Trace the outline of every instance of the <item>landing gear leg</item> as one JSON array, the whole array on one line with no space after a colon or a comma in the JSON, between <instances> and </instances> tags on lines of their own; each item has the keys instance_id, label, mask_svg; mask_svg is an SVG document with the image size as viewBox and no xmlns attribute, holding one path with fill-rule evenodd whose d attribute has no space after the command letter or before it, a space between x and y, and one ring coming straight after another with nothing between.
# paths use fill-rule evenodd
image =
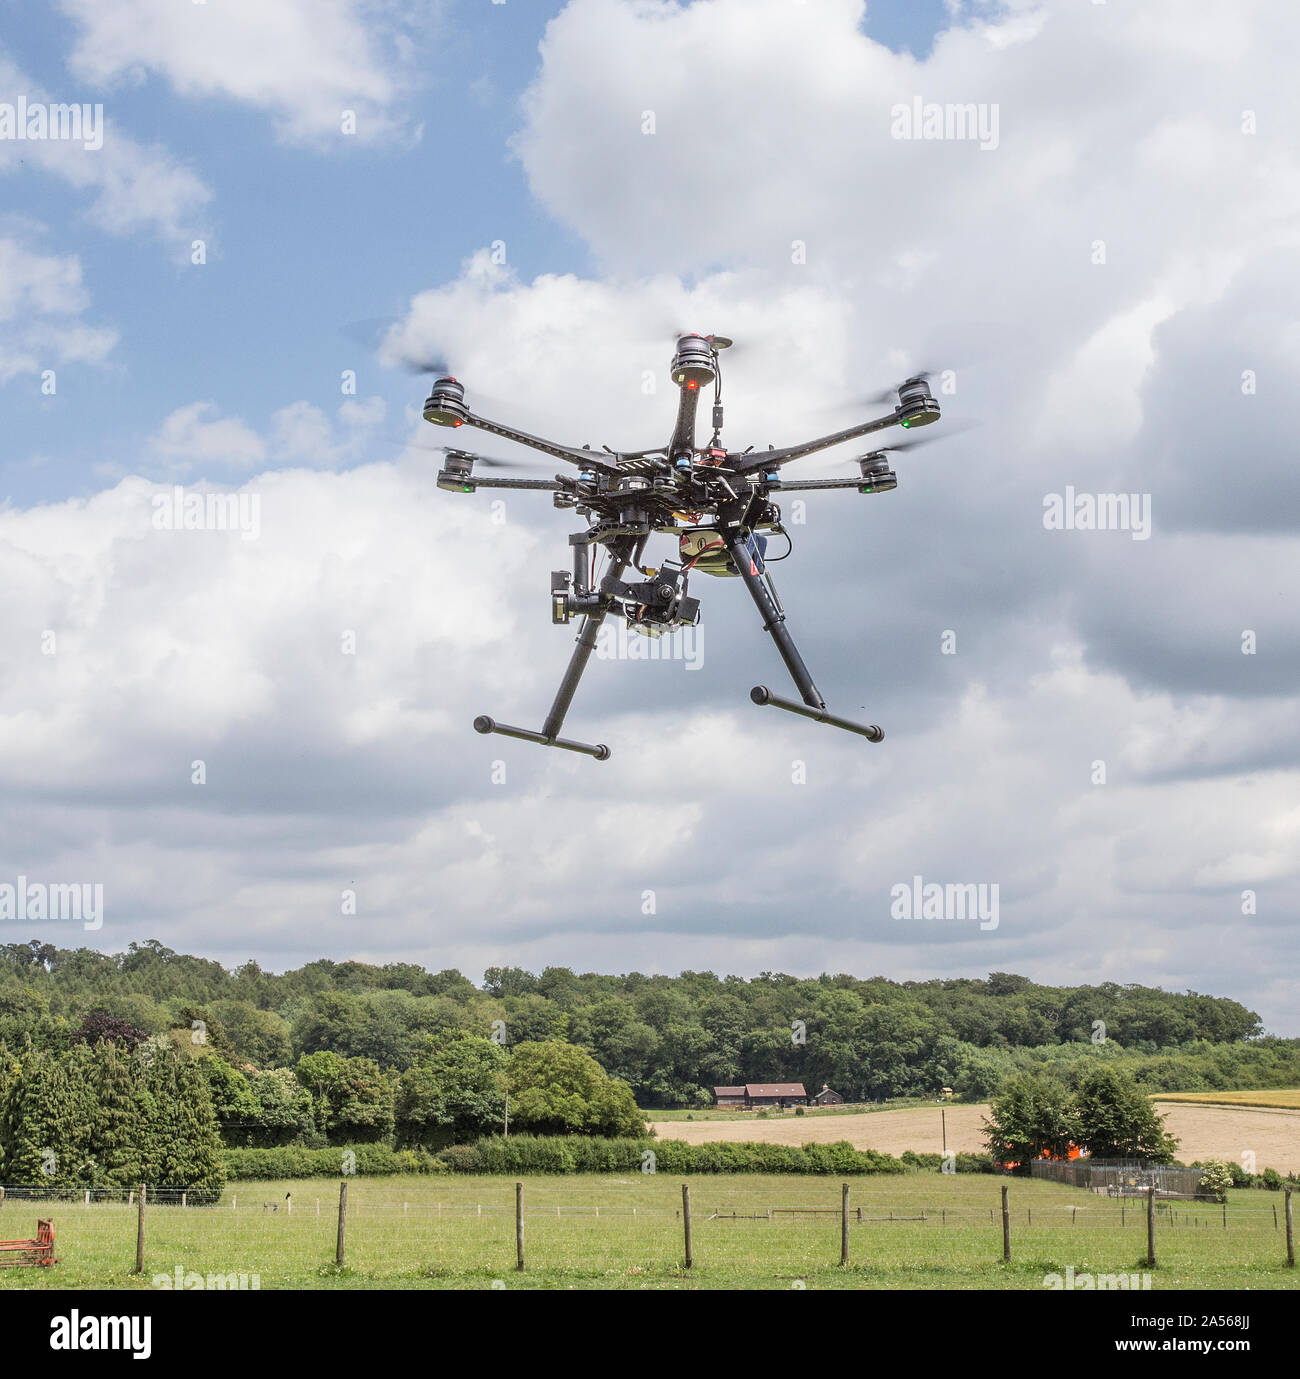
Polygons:
<instances>
[{"instance_id":1,"label":"landing gear leg","mask_svg":"<svg viewBox=\"0 0 1300 1379\"><path fill-rule=\"evenodd\" d=\"M748 533L734 528L724 535L731 557L763 620L763 627L771 636L803 700L801 704L775 696L763 685L751 689L751 698L755 704L772 706L861 735L873 742L882 741L884 734L879 726L858 724L830 713L805 664L785 623L785 616L764 579L761 559L750 553L747 542Z\"/></svg>"}]
</instances>

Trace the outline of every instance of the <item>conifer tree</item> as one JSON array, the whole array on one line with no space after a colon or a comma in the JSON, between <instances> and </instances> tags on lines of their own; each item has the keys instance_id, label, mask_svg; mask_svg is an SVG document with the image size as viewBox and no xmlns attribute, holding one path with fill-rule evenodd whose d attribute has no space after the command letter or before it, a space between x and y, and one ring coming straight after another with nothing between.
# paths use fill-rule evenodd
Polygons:
<instances>
[{"instance_id":1,"label":"conifer tree","mask_svg":"<svg viewBox=\"0 0 1300 1379\"><path fill-rule=\"evenodd\" d=\"M97 1186L131 1188L141 1181L140 1138L140 1107L134 1075L135 1070L129 1055L113 1042L101 1042L95 1049L96 1066L94 1080L95 1104L91 1131L90 1156L97 1168Z\"/></svg>"}]
</instances>

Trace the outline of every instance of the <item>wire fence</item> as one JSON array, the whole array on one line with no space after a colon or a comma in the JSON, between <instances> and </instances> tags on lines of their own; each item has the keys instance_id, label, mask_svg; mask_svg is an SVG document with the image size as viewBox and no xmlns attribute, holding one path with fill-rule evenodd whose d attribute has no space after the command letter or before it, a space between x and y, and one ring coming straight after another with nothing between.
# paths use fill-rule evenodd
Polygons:
<instances>
[{"instance_id":1,"label":"wire fence","mask_svg":"<svg viewBox=\"0 0 1300 1379\"><path fill-rule=\"evenodd\" d=\"M713 1179L681 1192L678 1184L637 1185L638 1201L566 1199L563 1179L467 1186L458 1195L439 1184L414 1184L410 1195L395 1196L391 1180L371 1186L360 1180L283 1185L231 1184L217 1201L198 1206L190 1189L148 1186L142 1208L137 1190L5 1187L0 1196L0 1236L34 1234L37 1219L52 1220L63 1273L75 1282L133 1274L157 1287L300 1287L305 1276L343 1267L376 1280L398 1275L499 1276L518 1267L614 1277L703 1266L736 1275L758 1271L792 1279L846 1262L865 1267L976 1271L999 1259L1065 1259L1102 1267L1153 1257L1165 1263L1245 1269L1294 1261L1289 1192L1226 1203L1207 1198L1139 1201L1090 1194L1076 1202L1029 1200L1011 1188L1006 1208L992 1182L950 1202L915 1194L810 1188L795 1199L736 1192Z\"/></svg>"}]
</instances>

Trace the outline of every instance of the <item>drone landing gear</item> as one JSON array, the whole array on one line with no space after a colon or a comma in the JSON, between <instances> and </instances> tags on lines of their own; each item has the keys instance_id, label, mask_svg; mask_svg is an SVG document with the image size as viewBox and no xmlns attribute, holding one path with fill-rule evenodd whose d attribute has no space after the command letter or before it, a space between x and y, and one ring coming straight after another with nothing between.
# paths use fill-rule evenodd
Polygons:
<instances>
[{"instance_id":1,"label":"drone landing gear","mask_svg":"<svg viewBox=\"0 0 1300 1379\"><path fill-rule=\"evenodd\" d=\"M604 744L589 744L557 737L549 737L542 733L498 723L489 716L483 715L476 718L473 725L475 730L483 734L493 733L592 756L598 760L607 760L611 750Z\"/></svg>"},{"instance_id":2,"label":"drone landing gear","mask_svg":"<svg viewBox=\"0 0 1300 1379\"><path fill-rule=\"evenodd\" d=\"M751 553L746 538L734 529L724 534L732 560L762 617L764 630L771 635L804 701L802 705L774 695L764 686L753 687L750 697L755 704L771 706L858 734L873 742L880 742L884 735L880 726L859 724L830 713L785 625L784 613L770 584L760 572L761 558Z\"/></svg>"},{"instance_id":3,"label":"drone landing gear","mask_svg":"<svg viewBox=\"0 0 1300 1379\"><path fill-rule=\"evenodd\" d=\"M861 735L874 743L883 740L883 731L879 726L858 724L830 713L825 708L819 709L798 704L774 695L766 686L755 686L750 693L751 700L757 705L769 705Z\"/></svg>"},{"instance_id":4,"label":"drone landing gear","mask_svg":"<svg viewBox=\"0 0 1300 1379\"><path fill-rule=\"evenodd\" d=\"M472 726L481 734L493 733L587 755L601 761L609 759L610 749L606 744L589 744L559 737L560 730L590 656L595 648L599 630L611 606L609 602L603 602L586 616L586 621L550 710L539 732L498 723L487 715L477 716ZM624 572L630 550L629 544L617 551L611 549L610 579L618 580Z\"/></svg>"}]
</instances>

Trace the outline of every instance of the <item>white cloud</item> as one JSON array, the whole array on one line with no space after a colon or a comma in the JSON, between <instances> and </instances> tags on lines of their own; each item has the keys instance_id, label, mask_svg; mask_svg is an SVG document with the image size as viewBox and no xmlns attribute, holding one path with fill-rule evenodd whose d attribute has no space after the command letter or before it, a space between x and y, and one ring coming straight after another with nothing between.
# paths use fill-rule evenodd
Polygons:
<instances>
[{"instance_id":1,"label":"white cloud","mask_svg":"<svg viewBox=\"0 0 1300 1379\"><path fill-rule=\"evenodd\" d=\"M392 6L372 0L338 0L324 5L305 0L228 0L206 5L176 4L169 0L123 0L108 7L90 0L60 0L80 31L69 64L77 76L101 86L158 73L181 97L232 100L269 112L281 137L292 142L347 142L342 127L344 111L356 112L355 138L363 143L402 135L404 124L399 109L410 82L411 33L429 22L428 12L403 15Z\"/></svg>"},{"instance_id":2,"label":"white cloud","mask_svg":"<svg viewBox=\"0 0 1300 1379\"><path fill-rule=\"evenodd\" d=\"M249 467L260 463L266 455L266 446L259 434L240 419L218 417L216 403L207 401L193 403L176 410L166 418L158 435L151 440L150 450L174 471L183 472L206 465Z\"/></svg>"},{"instance_id":3,"label":"white cloud","mask_svg":"<svg viewBox=\"0 0 1300 1379\"><path fill-rule=\"evenodd\" d=\"M338 409L338 426L318 407L304 400L290 404L272 414L269 441L241 418L220 416L216 402L200 401L178 408L166 417L157 434L150 439L148 449L153 459L161 464L162 472L179 476L214 468L244 470L269 462L282 466L330 467L359 457L386 411L383 398L347 399Z\"/></svg>"},{"instance_id":4,"label":"white cloud","mask_svg":"<svg viewBox=\"0 0 1300 1379\"><path fill-rule=\"evenodd\" d=\"M160 145L146 146L134 141L114 118L111 103L105 113L103 146L89 151L79 143L59 140L0 141L0 172L19 182L35 168L50 173L76 189L94 194L87 214L93 222L114 235L148 231L174 243L176 254L189 255L191 238L209 235L201 221L212 194L199 176ZM0 89L10 101L23 94L30 103L56 101L87 103L90 95L83 91L60 91L56 97L32 81L8 59L0 53Z\"/></svg>"},{"instance_id":5,"label":"white cloud","mask_svg":"<svg viewBox=\"0 0 1300 1379\"><path fill-rule=\"evenodd\" d=\"M31 249L14 238L0 237L0 382L67 362L99 362L110 352L117 340L113 330L90 326L77 319L90 305L79 258L74 255L49 255Z\"/></svg>"},{"instance_id":6,"label":"white cloud","mask_svg":"<svg viewBox=\"0 0 1300 1379\"><path fill-rule=\"evenodd\" d=\"M734 581L703 582L706 659L698 673L671 664L593 662L566 728L615 749L604 766L470 732L474 713L537 727L573 636L546 623L547 570L568 564L564 522L539 495L509 495L498 524L485 498L434 493L428 457L334 474L297 470L249 480L265 501L259 541L147 530L150 486L133 479L87 502L0 515L0 577L15 591L0 631L20 652L0 674L0 745L12 763L3 833L11 852L49 855L89 817L87 857L117 881L126 929L233 956L360 951L447 963L519 962L853 970L924 976L1016 967L1048 980L1150 980L1234 994L1291 1023L1298 970L1283 939L1297 912L1294 565L1283 435L1296 355L1287 220L1300 209L1287 38L1298 21L1291 6L1240 7L1227 16L1173 4L1016 6L999 25L952 29L921 64L868 41L853 0L825 0L796 23L785 0L717 0L689 5L576 0L549 27L518 150L536 194L590 243L601 275L520 277L478 254L455 279L417 296L390 347L450 354L470 400L504 393L507 420L563 441L639 448L666 440L674 403L665 368L674 327L726 331L744 347L724 359L729 442L795 441L836 405L953 353L959 392L944 407L985 419L976 436L899 459L900 490L887 498L810 497L794 560L776 571L793 630L831 706L885 725L879 748L747 703L751 683L782 683L779 662ZM160 460L333 463L381 420L375 403L346 401L334 419L307 401L278 411L265 433L196 403L163 425ZM993 934L907 929L888 919L888 886L918 872L932 879L1002 883L1002 926ZM1082 484L1154 492L1154 536L1043 531L1042 493ZM891 140L889 106L912 98L1000 103L999 149ZM156 70L213 91L219 76L196 76L160 42ZM1254 142L1237 128L1244 99L1269 115ZM1177 514L1191 491L1213 495L1194 531ZM339 915L338 890L356 878L363 922ZM1245 403L1237 381L1257 361L1268 387ZM57 657L39 656L40 629L62 629ZM461 431L456 443L504 454L504 444ZM194 757L210 763L204 792L187 784ZM109 45L105 74L140 61ZM993 334L1013 345L1009 361L985 353ZM1259 630L1258 655L1241 655L1242 629ZM1259 890L1258 916L1240 914L1244 888ZM1238 499L1230 532L1213 524Z\"/></svg>"}]
</instances>

